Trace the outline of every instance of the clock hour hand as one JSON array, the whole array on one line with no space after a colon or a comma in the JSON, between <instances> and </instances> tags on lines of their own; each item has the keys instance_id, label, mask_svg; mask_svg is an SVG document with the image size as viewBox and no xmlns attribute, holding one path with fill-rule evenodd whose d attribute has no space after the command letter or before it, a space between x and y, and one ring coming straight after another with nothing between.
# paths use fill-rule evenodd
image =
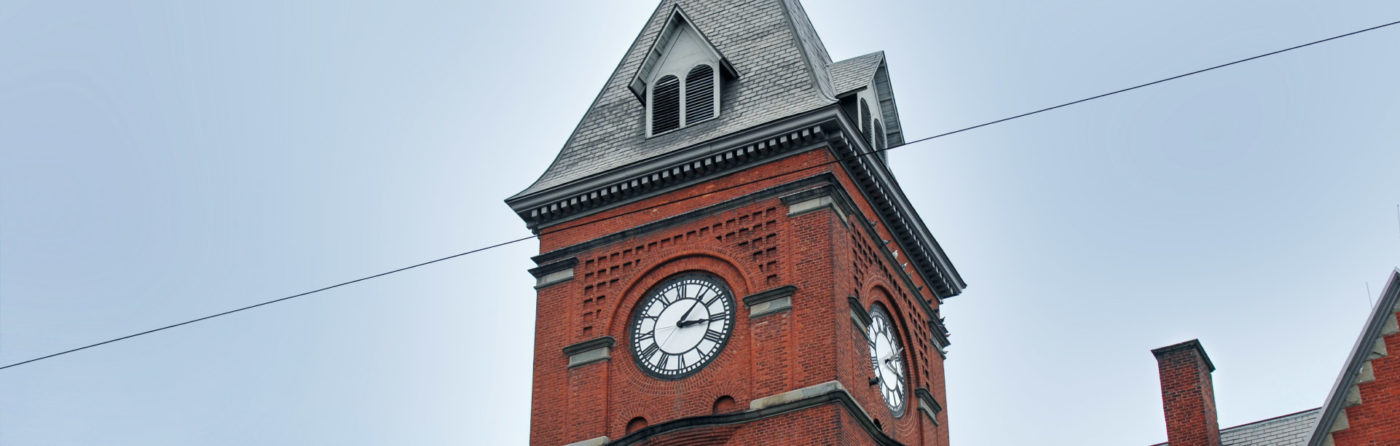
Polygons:
<instances>
[{"instance_id":1,"label":"clock hour hand","mask_svg":"<svg viewBox=\"0 0 1400 446\"><path fill-rule=\"evenodd\" d=\"M678 327L683 327L687 325L687 321L690 315L698 304L700 300L696 299L692 304L692 305L680 318L677 324Z\"/></svg>"},{"instance_id":2,"label":"clock hour hand","mask_svg":"<svg viewBox=\"0 0 1400 446\"><path fill-rule=\"evenodd\" d=\"M690 321L683 321L677 325L679 326L686 326L699 324L718 321L725 319L729 315L726 313L722 313L720 314L714 315L706 319L701 319Z\"/></svg>"}]
</instances>

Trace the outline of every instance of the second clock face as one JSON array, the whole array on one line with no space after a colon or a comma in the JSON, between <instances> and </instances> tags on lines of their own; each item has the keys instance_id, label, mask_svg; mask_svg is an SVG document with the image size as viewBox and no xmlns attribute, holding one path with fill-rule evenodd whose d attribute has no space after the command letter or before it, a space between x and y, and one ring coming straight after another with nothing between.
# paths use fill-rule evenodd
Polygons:
<instances>
[{"instance_id":1,"label":"second clock face","mask_svg":"<svg viewBox=\"0 0 1400 446\"><path fill-rule=\"evenodd\" d=\"M638 305L638 309L631 323L631 347L634 359L641 368L653 376L671 379L683 377L700 370L719 355L732 333L734 324L734 300L727 287L715 277L703 274L690 273L668 279L649 292Z\"/></svg>"},{"instance_id":2,"label":"second clock face","mask_svg":"<svg viewBox=\"0 0 1400 446\"><path fill-rule=\"evenodd\" d=\"M905 390L906 372L900 344L890 316L881 306L875 305L869 312L871 321L867 329L867 337L869 341L870 359L883 398L896 417L901 416L905 408Z\"/></svg>"}]
</instances>

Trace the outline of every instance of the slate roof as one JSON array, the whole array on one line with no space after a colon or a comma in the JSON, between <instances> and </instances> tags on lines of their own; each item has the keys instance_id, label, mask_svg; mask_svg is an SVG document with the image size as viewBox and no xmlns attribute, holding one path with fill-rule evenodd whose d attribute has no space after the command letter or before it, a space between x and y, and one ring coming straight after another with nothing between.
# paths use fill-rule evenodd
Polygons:
<instances>
[{"instance_id":1,"label":"slate roof","mask_svg":"<svg viewBox=\"0 0 1400 446\"><path fill-rule=\"evenodd\" d=\"M884 53L880 51L833 63L828 67L835 94L839 95L868 85L872 82L880 64L884 59Z\"/></svg>"},{"instance_id":2,"label":"slate roof","mask_svg":"<svg viewBox=\"0 0 1400 446\"><path fill-rule=\"evenodd\" d=\"M868 83L871 54L834 64L799 2L795 0L662 0L551 165L532 185L506 201L511 201L601 173L694 146L699 143L784 118L836 104L834 82L846 87L853 79L864 76ZM738 79L727 79L723 85L720 118L647 139L644 133L644 106L627 87L668 19L678 7L738 73Z\"/></svg>"},{"instance_id":3,"label":"slate roof","mask_svg":"<svg viewBox=\"0 0 1400 446\"><path fill-rule=\"evenodd\" d=\"M1228 428L1221 430L1221 446L1298 446L1305 445L1320 414L1321 408L1316 408L1295 413ZM1160 443L1152 446L1168 446L1168 443Z\"/></svg>"}]
</instances>

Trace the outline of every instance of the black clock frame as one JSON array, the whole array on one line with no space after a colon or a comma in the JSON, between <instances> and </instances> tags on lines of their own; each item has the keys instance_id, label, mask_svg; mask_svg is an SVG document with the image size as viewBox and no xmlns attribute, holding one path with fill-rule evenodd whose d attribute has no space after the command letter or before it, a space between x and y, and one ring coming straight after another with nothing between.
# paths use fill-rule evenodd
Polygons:
<instances>
[{"instance_id":1,"label":"black clock frame","mask_svg":"<svg viewBox=\"0 0 1400 446\"><path fill-rule=\"evenodd\" d=\"M877 302L872 304L867 312L873 321L877 312L882 315L889 330L891 339L902 352L899 356L901 368L905 372L905 376L900 377L901 399L902 403L899 408L892 407L881 391L881 399L892 414L893 418L900 418L909 410L909 387L910 379L908 366L910 362L906 360L904 353L909 353L904 348L905 343L900 328L896 323L894 315L882 304ZM872 337L868 342L875 342Z\"/></svg>"},{"instance_id":2,"label":"black clock frame","mask_svg":"<svg viewBox=\"0 0 1400 446\"><path fill-rule=\"evenodd\" d=\"M659 281L647 290L638 301L629 317L628 328L628 352L638 369L649 376L664 380L678 380L688 377L705 369L721 355L736 331L737 309L736 302L732 290L724 280L716 275L710 273L698 271L689 271L667 277ZM688 279L701 279L711 283L725 293L722 299L727 300L729 309L728 322L728 332L717 344L714 354L704 359L691 370L678 374L663 374L653 371L637 354L637 331L641 313L654 294L677 282L683 281Z\"/></svg>"}]
</instances>

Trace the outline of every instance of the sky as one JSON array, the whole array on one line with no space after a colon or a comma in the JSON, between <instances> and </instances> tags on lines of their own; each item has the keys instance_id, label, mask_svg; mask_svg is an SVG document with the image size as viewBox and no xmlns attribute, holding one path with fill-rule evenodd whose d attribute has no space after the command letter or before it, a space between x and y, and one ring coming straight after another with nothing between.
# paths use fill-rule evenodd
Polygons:
<instances>
[{"instance_id":1,"label":"sky","mask_svg":"<svg viewBox=\"0 0 1400 446\"><path fill-rule=\"evenodd\" d=\"M502 200L530 184L548 165L656 5L651 1L563 2L0 1L0 364L6 364L530 235ZM1199 337L1218 369L1213 376L1221 426L1230 426L1320 406L1340 368L1387 274L1400 263L1400 63L1398 26L1056 111L894 150L888 158L905 192L970 286L942 306L953 341L946 364L949 425L954 445L1152 444L1166 439L1153 348ZM534 298L530 241L266 307L0 371L0 445L353 445L524 444L528 437ZM1400 4L1392 1L1113 1L807 1L803 4L835 59L885 50L907 139L914 139L1399 19Z\"/></svg>"}]
</instances>

